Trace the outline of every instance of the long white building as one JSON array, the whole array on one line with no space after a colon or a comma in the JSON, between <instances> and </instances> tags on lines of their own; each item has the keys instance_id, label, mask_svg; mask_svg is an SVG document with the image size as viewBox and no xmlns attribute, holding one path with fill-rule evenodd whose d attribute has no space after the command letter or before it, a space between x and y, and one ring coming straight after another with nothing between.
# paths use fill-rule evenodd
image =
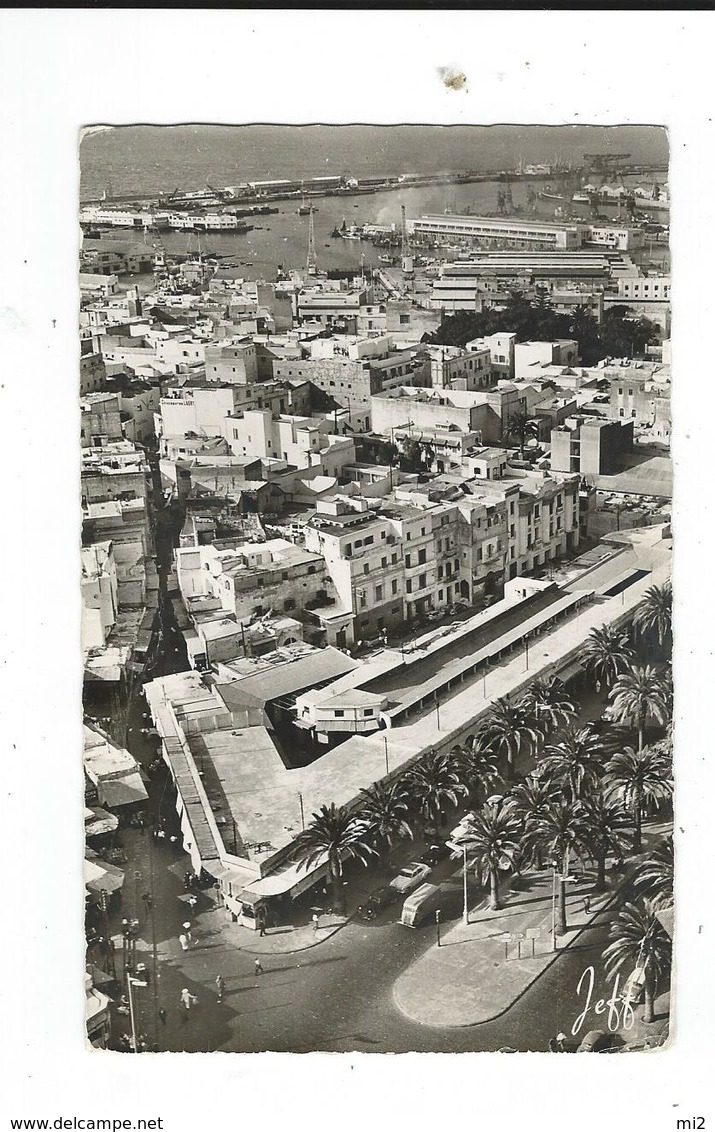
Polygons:
<instances>
[{"instance_id":1,"label":"long white building","mask_svg":"<svg viewBox=\"0 0 715 1132\"><path fill-rule=\"evenodd\" d=\"M453 215L427 215L409 222L412 234L417 240L468 241L484 245L497 244L508 247L528 248L579 249L584 241L584 228L578 225L562 225L532 220L518 220L512 217L501 218Z\"/></svg>"}]
</instances>

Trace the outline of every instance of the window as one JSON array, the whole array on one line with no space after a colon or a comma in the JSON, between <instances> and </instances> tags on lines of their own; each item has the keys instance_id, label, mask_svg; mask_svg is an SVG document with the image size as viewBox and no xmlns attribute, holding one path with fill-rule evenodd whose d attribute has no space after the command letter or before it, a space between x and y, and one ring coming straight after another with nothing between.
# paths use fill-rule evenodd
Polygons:
<instances>
[{"instance_id":1,"label":"window","mask_svg":"<svg viewBox=\"0 0 715 1132\"><path fill-rule=\"evenodd\" d=\"M634 391L633 389L629 389L628 392L629 396L633 396Z\"/></svg>"},{"instance_id":2,"label":"window","mask_svg":"<svg viewBox=\"0 0 715 1132\"><path fill-rule=\"evenodd\" d=\"M394 578L391 583L391 591L393 595L397 594L398 590L398 581Z\"/></svg>"},{"instance_id":3,"label":"window","mask_svg":"<svg viewBox=\"0 0 715 1132\"><path fill-rule=\"evenodd\" d=\"M427 584L427 575L422 573L419 577L418 586L420 588L426 588Z\"/></svg>"},{"instance_id":4,"label":"window","mask_svg":"<svg viewBox=\"0 0 715 1132\"><path fill-rule=\"evenodd\" d=\"M631 416L634 417L636 417L637 413L636 409L633 409L631 412Z\"/></svg>"},{"instance_id":5,"label":"window","mask_svg":"<svg viewBox=\"0 0 715 1132\"><path fill-rule=\"evenodd\" d=\"M438 539L437 544L437 549L438 553L441 553L442 549L442 541Z\"/></svg>"},{"instance_id":6,"label":"window","mask_svg":"<svg viewBox=\"0 0 715 1132\"><path fill-rule=\"evenodd\" d=\"M343 718L345 715L345 710L336 709L335 708L334 713L335 718Z\"/></svg>"},{"instance_id":7,"label":"window","mask_svg":"<svg viewBox=\"0 0 715 1132\"><path fill-rule=\"evenodd\" d=\"M365 563L363 567L363 571L364 575L369 573L370 566L369 568L369 563Z\"/></svg>"},{"instance_id":8,"label":"window","mask_svg":"<svg viewBox=\"0 0 715 1132\"><path fill-rule=\"evenodd\" d=\"M412 555L408 554L405 557L405 567L410 569L411 565L411 556Z\"/></svg>"},{"instance_id":9,"label":"window","mask_svg":"<svg viewBox=\"0 0 715 1132\"><path fill-rule=\"evenodd\" d=\"M397 553L393 553L390 560L392 564L396 564L398 560L398 556Z\"/></svg>"},{"instance_id":10,"label":"window","mask_svg":"<svg viewBox=\"0 0 715 1132\"><path fill-rule=\"evenodd\" d=\"M418 564L426 564L426 549L420 549L418 553Z\"/></svg>"},{"instance_id":11,"label":"window","mask_svg":"<svg viewBox=\"0 0 715 1132\"><path fill-rule=\"evenodd\" d=\"M374 536L369 536L364 539L364 545L372 545L374 542Z\"/></svg>"},{"instance_id":12,"label":"window","mask_svg":"<svg viewBox=\"0 0 715 1132\"><path fill-rule=\"evenodd\" d=\"M308 571L307 571L309 575L315 574L316 570L316 568L314 564L312 564L308 566Z\"/></svg>"},{"instance_id":13,"label":"window","mask_svg":"<svg viewBox=\"0 0 715 1132\"><path fill-rule=\"evenodd\" d=\"M383 587L384 586L380 585L375 587L375 600L379 602L383 600Z\"/></svg>"},{"instance_id":14,"label":"window","mask_svg":"<svg viewBox=\"0 0 715 1132\"><path fill-rule=\"evenodd\" d=\"M388 558L384 557L381 560L381 566L383 569L387 567L387 559Z\"/></svg>"},{"instance_id":15,"label":"window","mask_svg":"<svg viewBox=\"0 0 715 1132\"><path fill-rule=\"evenodd\" d=\"M438 565L438 580L441 580L443 577L443 573L444 573L442 565Z\"/></svg>"},{"instance_id":16,"label":"window","mask_svg":"<svg viewBox=\"0 0 715 1132\"><path fill-rule=\"evenodd\" d=\"M412 593L412 581L408 579L406 582L406 592L408 593Z\"/></svg>"},{"instance_id":17,"label":"window","mask_svg":"<svg viewBox=\"0 0 715 1132\"><path fill-rule=\"evenodd\" d=\"M346 556L350 556L352 553L352 544L348 543L347 542L345 549Z\"/></svg>"},{"instance_id":18,"label":"window","mask_svg":"<svg viewBox=\"0 0 715 1132\"><path fill-rule=\"evenodd\" d=\"M622 417L624 416L624 410L622 407L619 411L619 416Z\"/></svg>"},{"instance_id":19,"label":"window","mask_svg":"<svg viewBox=\"0 0 715 1132\"><path fill-rule=\"evenodd\" d=\"M410 320L410 316L407 314L400 314L399 319L401 325L405 325L409 324Z\"/></svg>"}]
</instances>

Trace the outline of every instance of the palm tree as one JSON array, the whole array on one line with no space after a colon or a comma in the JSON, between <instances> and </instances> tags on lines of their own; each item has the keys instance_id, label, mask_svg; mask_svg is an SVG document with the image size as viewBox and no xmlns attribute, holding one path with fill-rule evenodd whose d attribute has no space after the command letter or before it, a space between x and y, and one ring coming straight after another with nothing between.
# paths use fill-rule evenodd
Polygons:
<instances>
[{"instance_id":1,"label":"palm tree","mask_svg":"<svg viewBox=\"0 0 715 1132\"><path fill-rule=\"evenodd\" d=\"M637 727L638 735L638 749L642 751L645 725L650 716L660 724L665 724L668 718L667 689L662 677L654 667L648 665L644 667L636 666L619 676L609 694L613 714L618 722Z\"/></svg>"},{"instance_id":2,"label":"palm tree","mask_svg":"<svg viewBox=\"0 0 715 1132\"><path fill-rule=\"evenodd\" d=\"M635 656L625 633L613 626L606 625L601 628L593 628L586 640L583 652L584 666L596 682L610 686L622 672L626 671Z\"/></svg>"},{"instance_id":3,"label":"palm tree","mask_svg":"<svg viewBox=\"0 0 715 1132\"><path fill-rule=\"evenodd\" d=\"M564 935L567 929L566 906L566 881L571 855L579 855L588 849L588 830L583 807L580 803L558 802L552 806L539 818L527 840L529 845L539 850L551 860L560 873L557 908L558 912L557 934Z\"/></svg>"},{"instance_id":4,"label":"palm tree","mask_svg":"<svg viewBox=\"0 0 715 1132\"><path fill-rule=\"evenodd\" d=\"M530 417L526 409L518 408L508 415L505 432L506 439L514 437L519 443L521 460L523 458L526 441L530 438L538 438L539 434L538 422Z\"/></svg>"},{"instance_id":5,"label":"palm tree","mask_svg":"<svg viewBox=\"0 0 715 1132\"><path fill-rule=\"evenodd\" d=\"M656 638L662 649L670 639L672 632L672 584L669 580L659 586L655 585L650 587L636 609L633 618L633 623L640 636Z\"/></svg>"},{"instance_id":6,"label":"palm tree","mask_svg":"<svg viewBox=\"0 0 715 1132\"><path fill-rule=\"evenodd\" d=\"M623 751L616 753L606 765L608 795L620 796L624 805L631 810L634 824L633 853L640 853L642 848L642 820L644 807L649 803L660 801L672 794L672 767L670 758L651 747L637 750L627 746Z\"/></svg>"},{"instance_id":7,"label":"palm tree","mask_svg":"<svg viewBox=\"0 0 715 1132\"><path fill-rule=\"evenodd\" d=\"M530 843L530 835L540 820L558 800L559 790L555 783L546 775L529 775L522 782L513 786L505 798L504 803L505 810L516 819L532 850L536 868L542 868L542 857L540 845Z\"/></svg>"},{"instance_id":8,"label":"palm tree","mask_svg":"<svg viewBox=\"0 0 715 1132\"><path fill-rule=\"evenodd\" d=\"M470 818L464 834L459 841L460 846L466 847L468 855L471 852L476 874L481 884L489 883L490 893L490 908L497 911L500 907L499 880L499 870L515 866L515 858L520 849L518 838L519 828L517 824L504 807L485 805L479 812Z\"/></svg>"},{"instance_id":9,"label":"palm tree","mask_svg":"<svg viewBox=\"0 0 715 1132\"><path fill-rule=\"evenodd\" d=\"M515 760L527 741L536 749L542 734L533 724L521 703L514 704L505 696L494 701L490 707L480 726L479 733L480 745L493 747L497 755L506 757L509 778L513 773Z\"/></svg>"},{"instance_id":10,"label":"palm tree","mask_svg":"<svg viewBox=\"0 0 715 1132\"><path fill-rule=\"evenodd\" d=\"M597 788L605 767L605 754L602 742L588 723L582 729L571 726L559 734L557 741L545 748L544 756L539 765L555 781L567 790L572 802L582 799L584 795Z\"/></svg>"},{"instance_id":11,"label":"palm tree","mask_svg":"<svg viewBox=\"0 0 715 1132\"><path fill-rule=\"evenodd\" d=\"M633 887L637 893L648 899L653 909L657 911L672 905L673 901L674 871L674 845L672 835L653 851L652 857L642 866Z\"/></svg>"},{"instance_id":12,"label":"palm tree","mask_svg":"<svg viewBox=\"0 0 715 1132\"><path fill-rule=\"evenodd\" d=\"M460 798L467 794L467 787L460 782L458 771L450 762L448 756L431 751L410 769L405 776L405 786L409 796L411 809L427 824L442 825L445 819L445 811L447 807L456 807Z\"/></svg>"},{"instance_id":13,"label":"palm tree","mask_svg":"<svg viewBox=\"0 0 715 1132\"><path fill-rule=\"evenodd\" d=\"M632 842L632 820L620 805L599 796L588 800L585 806L585 820L587 828L587 841L597 867L597 873L595 885L597 891L602 891L606 884L606 860L609 854L614 854L621 858Z\"/></svg>"},{"instance_id":14,"label":"palm tree","mask_svg":"<svg viewBox=\"0 0 715 1132\"><path fill-rule=\"evenodd\" d=\"M555 677L534 681L528 688L520 702L532 720L536 729L547 735L573 720L577 713L577 706L569 696L562 681Z\"/></svg>"},{"instance_id":15,"label":"palm tree","mask_svg":"<svg viewBox=\"0 0 715 1132\"><path fill-rule=\"evenodd\" d=\"M616 975L624 968L641 973L644 979L644 1005L643 1021L647 1023L655 1021L654 1004L658 991L667 983L672 957L672 943L667 933L656 917L652 906L644 901L625 904L612 924L610 931L611 942L604 951L606 970L609 975Z\"/></svg>"},{"instance_id":16,"label":"palm tree","mask_svg":"<svg viewBox=\"0 0 715 1132\"><path fill-rule=\"evenodd\" d=\"M342 913L345 909L345 901L342 884L342 860L344 856L355 857L367 865L367 855L373 851L369 844L369 827L363 819L350 813L344 806L337 807L332 802L329 806L323 805L318 812L313 813L311 822L295 839L294 856L300 867L307 869L319 863L327 862L327 880L333 891L333 901L335 909Z\"/></svg>"},{"instance_id":17,"label":"palm tree","mask_svg":"<svg viewBox=\"0 0 715 1132\"><path fill-rule=\"evenodd\" d=\"M475 802L479 803L481 794L486 799L500 779L497 754L482 744L475 738L458 751L456 765L461 781L467 788L469 797Z\"/></svg>"},{"instance_id":18,"label":"palm tree","mask_svg":"<svg viewBox=\"0 0 715 1132\"><path fill-rule=\"evenodd\" d=\"M357 815L366 822L375 849L390 848L396 838L412 837L412 831L406 820L408 815L408 801L404 782L395 782L391 784L377 782L361 792L362 799Z\"/></svg>"}]
</instances>

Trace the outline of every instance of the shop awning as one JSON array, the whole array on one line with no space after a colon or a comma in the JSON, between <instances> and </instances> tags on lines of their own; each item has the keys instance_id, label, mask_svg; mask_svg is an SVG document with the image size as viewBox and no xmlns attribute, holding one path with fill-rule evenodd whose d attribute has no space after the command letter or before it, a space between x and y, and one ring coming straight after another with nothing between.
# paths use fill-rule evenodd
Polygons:
<instances>
[{"instance_id":1,"label":"shop awning","mask_svg":"<svg viewBox=\"0 0 715 1132\"><path fill-rule=\"evenodd\" d=\"M85 836L89 838L113 832L117 829L119 822L118 817L100 808L94 808L85 810Z\"/></svg>"},{"instance_id":2,"label":"shop awning","mask_svg":"<svg viewBox=\"0 0 715 1132\"><path fill-rule=\"evenodd\" d=\"M85 886L88 891L99 893L103 891L112 893L122 888L124 881L124 871L108 863L84 859L84 872Z\"/></svg>"},{"instance_id":3,"label":"shop awning","mask_svg":"<svg viewBox=\"0 0 715 1132\"><path fill-rule=\"evenodd\" d=\"M97 782L97 788L98 796L103 805L114 807L145 801L149 798L139 770L119 779L110 779Z\"/></svg>"}]
</instances>

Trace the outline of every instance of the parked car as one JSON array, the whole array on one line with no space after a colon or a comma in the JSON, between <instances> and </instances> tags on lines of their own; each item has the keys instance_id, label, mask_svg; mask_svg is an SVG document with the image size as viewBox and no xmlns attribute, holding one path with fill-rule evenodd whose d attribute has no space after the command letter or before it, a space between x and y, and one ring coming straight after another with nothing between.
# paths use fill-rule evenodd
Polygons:
<instances>
[{"instance_id":1,"label":"parked car","mask_svg":"<svg viewBox=\"0 0 715 1132\"><path fill-rule=\"evenodd\" d=\"M442 842L435 842L428 845L427 849L422 855L421 862L433 867L440 861L445 859L450 856L450 849Z\"/></svg>"},{"instance_id":2,"label":"parked car","mask_svg":"<svg viewBox=\"0 0 715 1132\"><path fill-rule=\"evenodd\" d=\"M383 910L391 904L397 901L399 894L398 890L390 885L382 887L372 894L364 904L358 907L357 911L357 915L362 919L370 921L375 919Z\"/></svg>"},{"instance_id":3,"label":"parked car","mask_svg":"<svg viewBox=\"0 0 715 1132\"><path fill-rule=\"evenodd\" d=\"M400 920L401 924L413 928L417 928L429 921L434 923L436 910L440 908L443 898L443 894L440 886L427 883L421 885L405 899L402 910Z\"/></svg>"},{"instance_id":4,"label":"parked car","mask_svg":"<svg viewBox=\"0 0 715 1132\"><path fill-rule=\"evenodd\" d=\"M431 873L431 868L425 862L415 861L406 865L390 883L390 887L394 889L398 894L406 895L412 892L427 880Z\"/></svg>"}]
</instances>

